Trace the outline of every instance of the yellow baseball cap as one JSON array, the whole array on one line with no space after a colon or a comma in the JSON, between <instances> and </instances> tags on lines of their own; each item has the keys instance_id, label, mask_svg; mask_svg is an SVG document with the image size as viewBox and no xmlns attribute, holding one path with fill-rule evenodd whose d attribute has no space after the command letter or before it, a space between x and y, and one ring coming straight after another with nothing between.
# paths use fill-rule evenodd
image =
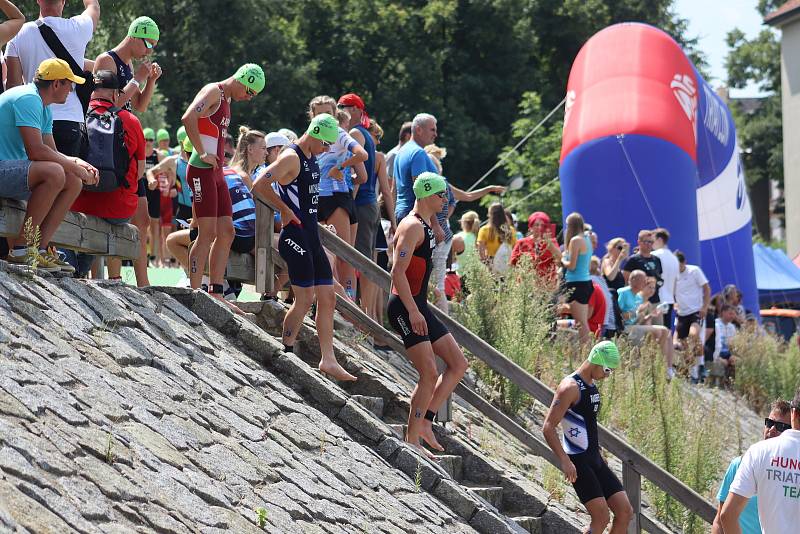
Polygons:
<instances>
[{"instance_id":1,"label":"yellow baseball cap","mask_svg":"<svg viewBox=\"0 0 800 534\"><path fill-rule=\"evenodd\" d=\"M67 63L60 59L51 58L42 61L37 69L35 77L40 80L59 80L66 79L79 84L84 84L86 80L82 77L75 75Z\"/></svg>"}]
</instances>

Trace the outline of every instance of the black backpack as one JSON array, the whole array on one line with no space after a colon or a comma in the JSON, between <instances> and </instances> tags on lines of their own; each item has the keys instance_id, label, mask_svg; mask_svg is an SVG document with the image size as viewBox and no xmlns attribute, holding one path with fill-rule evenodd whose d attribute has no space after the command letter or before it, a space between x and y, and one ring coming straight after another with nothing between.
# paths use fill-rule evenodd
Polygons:
<instances>
[{"instance_id":1,"label":"black backpack","mask_svg":"<svg viewBox=\"0 0 800 534\"><path fill-rule=\"evenodd\" d=\"M98 169L99 173L99 182L95 185L84 185L83 190L95 192L111 192L121 187L130 188L127 179L127 175L130 162L130 157L125 142L125 135L123 122L118 113L121 109L117 107L108 107L106 112L101 113L95 108L90 107L86 117L87 142L85 148L84 160Z\"/></svg>"}]
</instances>

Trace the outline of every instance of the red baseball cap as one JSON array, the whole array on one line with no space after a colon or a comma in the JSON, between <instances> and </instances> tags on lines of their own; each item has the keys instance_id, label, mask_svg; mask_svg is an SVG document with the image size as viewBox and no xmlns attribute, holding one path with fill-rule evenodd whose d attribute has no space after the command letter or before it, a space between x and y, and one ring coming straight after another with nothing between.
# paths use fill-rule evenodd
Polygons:
<instances>
[{"instance_id":1,"label":"red baseball cap","mask_svg":"<svg viewBox=\"0 0 800 534\"><path fill-rule=\"evenodd\" d=\"M545 225L550 224L550 218L546 213L542 212L534 212L529 216L528 221L528 225L529 229L535 225L536 221L541 220Z\"/></svg>"}]
</instances>

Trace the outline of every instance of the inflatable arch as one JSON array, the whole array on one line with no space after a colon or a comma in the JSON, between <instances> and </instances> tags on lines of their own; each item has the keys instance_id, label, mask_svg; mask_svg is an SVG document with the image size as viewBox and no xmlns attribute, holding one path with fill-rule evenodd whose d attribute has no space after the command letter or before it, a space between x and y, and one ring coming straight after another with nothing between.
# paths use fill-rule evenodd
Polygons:
<instances>
[{"instance_id":1,"label":"inflatable arch","mask_svg":"<svg viewBox=\"0 0 800 534\"><path fill-rule=\"evenodd\" d=\"M662 30L643 24L628 23L611 26L594 35L581 49L572 67L568 84L561 157L560 175L564 215L577 210L592 225L603 242L620 235L635 244L638 229L664 227L671 232L670 248L683 250L689 263L701 265L715 293L731 282L743 291L745 307L759 313L752 247L751 209L746 190L733 119L728 108L693 66L678 44Z\"/></svg>"}]
</instances>

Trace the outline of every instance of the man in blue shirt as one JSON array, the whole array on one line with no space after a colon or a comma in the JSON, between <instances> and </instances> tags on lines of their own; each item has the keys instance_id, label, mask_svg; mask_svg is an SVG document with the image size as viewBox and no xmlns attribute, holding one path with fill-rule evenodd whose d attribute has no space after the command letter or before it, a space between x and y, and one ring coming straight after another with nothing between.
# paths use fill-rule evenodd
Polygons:
<instances>
[{"instance_id":1,"label":"man in blue shirt","mask_svg":"<svg viewBox=\"0 0 800 534\"><path fill-rule=\"evenodd\" d=\"M789 402L778 399L772 403L769 415L765 420L765 426L763 432L763 440L769 439L779 436L783 431L791 428L791 407ZM741 460L741 455L732 460L726 472L717 495L717 501L719 502L717 514L712 525L712 534L723 534L721 522L721 511L739 467ZM739 517L739 524L743 534L760 534L762 530L758 514L758 498L755 496L750 499Z\"/></svg>"},{"instance_id":2,"label":"man in blue shirt","mask_svg":"<svg viewBox=\"0 0 800 534\"><path fill-rule=\"evenodd\" d=\"M39 250L29 248L24 235L24 224L16 238L9 238L10 255L6 258L11 264L36 265L41 269L51 272L62 270L73 272L75 270L47 249L50 240L84 184L96 184L98 179L97 169L76 157L69 157L57 152L52 134L52 115L49 108L51 104L64 104L75 83L84 83L84 79L73 74L67 63L58 59L47 59L39 65L33 83L12 88L0 95L0 197L28 201L25 219L31 218L34 227L39 227L41 234Z\"/></svg>"}]
</instances>

